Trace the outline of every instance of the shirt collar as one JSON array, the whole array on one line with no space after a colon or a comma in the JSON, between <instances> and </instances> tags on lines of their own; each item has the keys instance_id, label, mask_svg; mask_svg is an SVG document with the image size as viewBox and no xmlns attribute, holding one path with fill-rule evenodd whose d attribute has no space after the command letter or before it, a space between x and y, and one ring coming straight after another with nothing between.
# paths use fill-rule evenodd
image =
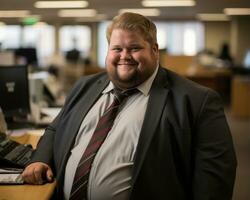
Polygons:
<instances>
[{"instance_id":1,"label":"shirt collar","mask_svg":"<svg viewBox=\"0 0 250 200\"><path fill-rule=\"evenodd\" d=\"M159 68L159 65L158 65L153 74L145 81L141 84L136 87L138 90L146 96L148 95L151 88L151 87L156 75ZM107 87L103 90L103 94L111 92L115 87L113 83L110 81Z\"/></svg>"}]
</instances>

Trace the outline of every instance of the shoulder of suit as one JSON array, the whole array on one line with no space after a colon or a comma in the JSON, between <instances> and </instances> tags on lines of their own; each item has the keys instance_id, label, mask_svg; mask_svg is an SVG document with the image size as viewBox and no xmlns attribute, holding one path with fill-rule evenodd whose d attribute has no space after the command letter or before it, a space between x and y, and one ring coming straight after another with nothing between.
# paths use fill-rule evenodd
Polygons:
<instances>
[{"instance_id":1,"label":"shoulder of suit","mask_svg":"<svg viewBox=\"0 0 250 200\"><path fill-rule=\"evenodd\" d=\"M210 91L213 91L209 88L204 86L197 83L170 70L165 68L162 69L165 71L170 87L171 88L177 92L192 93L196 93L196 92L200 93L200 92L202 93Z\"/></svg>"},{"instance_id":2,"label":"shoulder of suit","mask_svg":"<svg viewBox=\"0 0 250 200\"><path fill-rule=\"evenodd\" d=\"M107 73L103 72L100 73L92 75L85 76L78 80L71 90L67 96L67 102L73 102L81 96L86 93L86 91L90 90L92 88L97 88L95 83L100 83L101 81L104 85L105 84L108 82L108 78ZM98 85L101 86L101 84Z\"/></svg>"},{"instance_id":3,"label":"shoulder of suit","mask_svg":"<svg viewBox=\"0 0 250 200\"><path fill-rule=\"evenodd\" d=\"M106 81L108 80L108 77L106 72L102 72L100 73L99 73L91 75L84 76L77 81L72 88L70 92L70 94L73 93L71 94L76 94L82 90L82 89L87 87L87 88L94 84L95 83Z\"/></svg>"},{"instance_id":4,"label":"shoulder of suit","mask_svg":"<svg viewBox=\"0 0 250 200\"><path fill-rule=\"evenodd\" d=\"M99 73L90 75L84 76L78 81L78 84L82 85L83 84L95 82L102 81L104 81L108 79L107 73L105 72L101 72Z\"/></svg>"}]
</instances>

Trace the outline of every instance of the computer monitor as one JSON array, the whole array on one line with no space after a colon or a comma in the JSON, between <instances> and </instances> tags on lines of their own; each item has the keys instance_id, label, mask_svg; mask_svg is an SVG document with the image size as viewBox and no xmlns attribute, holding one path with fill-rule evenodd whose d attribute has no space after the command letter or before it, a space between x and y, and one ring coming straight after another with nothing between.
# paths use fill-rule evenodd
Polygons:
<instances>
[{"instance_id":1,"label":"computer monitor","mask_svg":"<svg viewBox=\"0 0 250 200\"><path fill-rule=\"evenodd\" d=\"M245 55L243 59L242 60L241 64L233 66L231 69L234 74L238 74L246 76L250 76L250 49L247 49L245 53Z\"/></svg>"},{"instance_id":2,"label":"computer monitor","mask_svg":"<svg viewBox=\"0 0 250 200\"><path fill-rule=\"evenodd\" d=\"M24 48L20 48L15 50L15 55L18 59L18 57L23 57L25 60L25 64L30 65L36 66L38 62L37 53L36 48L28 47Z\"/></svg>"},{"instance_id":3,"label":"computer monitor","mask_svg":"<svg viewBox=\"0 0 250 200\"><path fill-rule=\"evenodd\" d=\"M45 101L44 94L44 80L47 79L47 75L48 76L46 72L37 72L35 73L30 73L28 79L29 79L29 83L30 101L33 103L38 105Z\"/></svg>"},{"instance_id":4,"label":"computer monitor","mask_svg":"<svg viewBox=\"0 0 250 200\"><path fill-rule=\"evenodd\" d=\"M243 62L243 66L248 69L250 69L250 49L248 49L245 54L245 56Z\"/></svg>"},{"instance_id":5,"label":"computer monitor","mask_svg":"<svg viewBox=\"0 0 250 200\"><path fill-rule=\"evenodd\" d=\"M26 117L30 112L29 91L28 74L28 70L26 65L24 66L18 66L14 65L12 66L0 66L0 105L2 109L5 116L6 120L11 120L15 118L16 117Z\"/></svg>"}]
</instances>

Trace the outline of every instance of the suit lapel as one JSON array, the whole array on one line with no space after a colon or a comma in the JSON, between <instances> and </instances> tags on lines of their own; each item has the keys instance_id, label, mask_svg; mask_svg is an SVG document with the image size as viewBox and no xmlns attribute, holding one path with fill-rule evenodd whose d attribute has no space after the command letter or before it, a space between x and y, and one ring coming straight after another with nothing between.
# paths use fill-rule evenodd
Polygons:
<instances>
[{"instance_id":1,"label":"suit lapel","mask_svg":"<svg viewBox=\"0 0 250 200\"><path fill-rule=\"evenodd\" d=\"M132 179L132 189L137 178L143 162L145 158L148 149L159 122L161 117L162 112L165 105L168 93L168 84L166 76L166 71L165 71L160 67L158 71L157 75L153 83L150 91L150 95L146 112L140 135L140 136L137 147L135 159L134 164L134 169Z\"/></svg>"},{"instance_id":2,"label":"suit lapel","mask_svg":"<svg viewBox=\"0 0 250 200\"><path fill-rule=\"evenodd\" d=\"M101 94L104 89L107 85L109 81L106 77L106 76L100 80L97 81L92 88L87 90L88 91L80 91L86 94L84 98L81 98L80 102L77 106L75 110L76 114L75 113L74 121L75 121L73 126L75 127L74 132L73 130L74 135L74 137L77 133L83 120L87 113L94 104L98 98ZM71 137L72 139L72 134Z\"/></svg>"},{"instance_id":3,"label":"suit lapel","mask_svg":"<svg viewBox=\"0 0 250 200\"><path fill-rule=\"evenodd\" d=\"M62 161L61 159L60 169L58 174L62 174L62 172L65 168L65 165L67 160L76 136L83 120L89 110L96 101L101 94L101 93L107 85L109 82L106 75L105 77L97 81L92 88L87 90L88 91L80 91L80 93L85 93L85 97L81 99L79 103L74 109L72 112L75 112L75 114L71 124L70 129L71 134L66 135L68 136L65 140L65 146L64 144L65 149L64 152L68 152L63 155Z\"/></svg>"}]
</instances>

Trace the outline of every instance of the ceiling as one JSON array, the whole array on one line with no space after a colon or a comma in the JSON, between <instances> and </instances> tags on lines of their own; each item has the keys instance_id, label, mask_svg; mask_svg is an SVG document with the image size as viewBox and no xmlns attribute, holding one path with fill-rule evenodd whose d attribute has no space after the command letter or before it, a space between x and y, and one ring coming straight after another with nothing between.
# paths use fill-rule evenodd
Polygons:
<instances>
[{"instance_id":1,"label":"ceiling","mask_svg":"<svg viewBox=\"0 0 250 200\"><path fill-rule=\"evenodd\" d=\"M159 8L161 12L161 15L157 17L152 17L153 19L162 20L195 19L197 13L223 13L223 8L250 8L250 0L196 0L196 5L191 7L165 7ZM32 15L40 15L42 21L49 23L76 23L80 21L96 21L96 18L62 18L57 16L58 9L38 9L34 7L35 0L0 0L1 5L0 10L30 10ZM117 14L119 9L126 8L142 8L141 0L88 0L90 5L86 8L92 8L97 10L98 14L105 15L105 19L110 19ZM10 23L16 23L20 21L20 19L14 18L1 18L0 16L0 21Z\"/></svg>"}]
</instances>

